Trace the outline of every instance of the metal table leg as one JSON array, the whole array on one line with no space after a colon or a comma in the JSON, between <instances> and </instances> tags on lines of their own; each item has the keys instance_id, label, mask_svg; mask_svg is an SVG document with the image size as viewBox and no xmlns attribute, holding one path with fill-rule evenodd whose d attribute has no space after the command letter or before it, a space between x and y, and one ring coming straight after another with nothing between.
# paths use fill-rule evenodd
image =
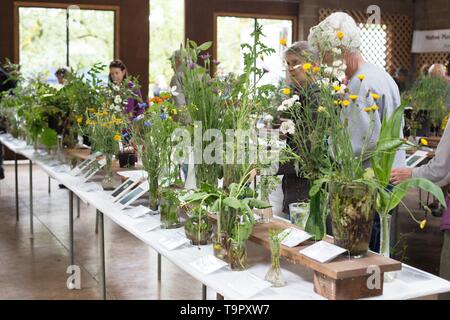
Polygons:
<instances>
[{"instance_id":1,"label":"metal table leg","mask_svg":"<svg viewBox=\"0 0 450 320\"><path fill-rule=\"evenodd\" d=\"M48 194L52 193L51 192L51 178L52 177L48 176Z\"/></svg>"},{"instance_id":2,"label":"metal table leg","mask_svg":"<svg viewBox=\"0 0 450 320\"><path fill-rule=\"evenodd\" d=\"M202 300L207 300L207 286L206 286L202 284Z\"/></svg>"},{"instance_id":3,"label":"metal table leg","mask_svg":"<svg viewBox=\"0 0 450 320\"><path fill-rule=\"evenodd\" d=\"M70 189L69 191L69 229L70 245L69 243L70 249L70 259L71 265L74 265L74 234L73 215L73 193Z\"/></svg>"},{"instance_id":4,"label":"metal table leg","mask_svg":"<svg viewBox=\"0 0 450 320\"><path fill-rule=\"evenodd\" d=\"M14 153L15 157L15 192L16 210L16 220L19 221L19 202L18 183L18 168L17 157L17 153Z\"/></svg>"},{"instance_id":5,"label":"metal table leg","mask_svg":"<svg viewBox=\"0 0 450 320\"><path fill-rule=\"evenodd\" d=\"M77 218L80 218L80 199L81 198L77 197Z\"/></svg>"},{"instance_id":6,"label":"metal table leg","mask_svg":"<svg viewBox=\"0 0 450 320\"><path fill-rule=\"evenodd\" d=\"M31 160L29 160L29 176L30 200L30 232L32 236L34 234L33 225L33 165Z\"/></svg>"},{"instance_id":7,"label":"metal table leg","mask_svg":"<svg viewBox=\"0 0 450 320\"><path fill-rule=\"evenodd\" d=\"M157 268L158 281L161 281L161 254L159 253L158 252Z\"/></svg>"},{"instance_id":8,"label":"metal table leg","mask_svg":"<svg viewBox=\"0 0 450 320\"><path fill-rule=\"evenodd\" d=\"M106 276L105 257L105 253L104 232L104 218L103 213L98 210L97 209L97 214L100 226L99 231L100 229L100 234L98 238L99 248L101 276L102 294L103 300L106 300Z\"/></svg>"}]
</instances>

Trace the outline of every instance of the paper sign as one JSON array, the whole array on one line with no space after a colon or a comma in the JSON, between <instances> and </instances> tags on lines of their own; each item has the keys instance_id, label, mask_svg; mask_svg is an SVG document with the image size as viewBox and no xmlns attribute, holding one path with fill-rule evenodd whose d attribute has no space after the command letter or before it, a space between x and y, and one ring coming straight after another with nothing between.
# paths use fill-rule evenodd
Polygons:
<instances>
[{"instance_id":1,"label":"paper sign","mask_svg":"<svg viewBox=\"0 0 450 320\"><path fill-rule=\"evenodd\" d=\"M279 234L279 237L283 237L287 234L288 234L281 244L286 246L290 248L294 247L307 240L311 238L312 236L306 232L302 230L294 228L288 228Z\"/></svg>"},{"instance_id":2,"label":"paper sign","mask_svg":"<svg viewBox=\"0 0 450 320\"><path fill-rule=\"evenodd\" d=\"M241 295L245 298L249 298L270 287L273 285L269 282L261 279L249 272L239 272L234 276L232 281L228 283L228 286Z\"/></svg>"},{"instance_id":3,"label":"paper sign","mask_svg":"<svg viewBox=\"0 0 450 320\"><path fill-rule=\"evenodd\" d=\"M228 265L226 262L219 259L212 255L206 255L190 263L190 265L200 272L206 275L214 272Z\"/></svg>"},{"instance_id":4,"label":"paper sign","mask_svg":"<svg viewBox=\"0 0 450 320\"><path fill-rule=\"evenodd\" d=\"M153 219L148 219L150 220L145 220L145 221L140 223L135 226L140 232L146 233L152 231L161 226L161 222Z\"/></svg>"},{"instance_id":5,"label":"paper sign","mask_svg":"<svg viewBox=\"0 0 450 320\"><path fill-rule=\"evenodd\" d=\"M134 219L136 219L144 216L151 211L150 210L150 209L141 205L140 206L129 209L125 211L125 214L130 217Z\"/></svg>"},{"instance_id":6,"label":"paper sign","mask_svg":"<svg viewBox=\"0 0 450 320\"><path fill-rule=\"evenodd\" d=\"M159 242L161 244L167 249L169 250L173 250L189 242L189 238L188 240L183 234L179 233L174 233L173 235L160 239Z\"/></svg>"},{"instance_id":7,"label":"paper sign","mask_svg":"<svg viewBox=\"0 0 450 320\"><path fill-rule=\"evenodd\" d=\"M325 263L332 260L343 253L347 251L347 250L332 244L325 241L320 241L306 248L299 251L302 254L321 263Z\"/></svg>"}]
</instances>

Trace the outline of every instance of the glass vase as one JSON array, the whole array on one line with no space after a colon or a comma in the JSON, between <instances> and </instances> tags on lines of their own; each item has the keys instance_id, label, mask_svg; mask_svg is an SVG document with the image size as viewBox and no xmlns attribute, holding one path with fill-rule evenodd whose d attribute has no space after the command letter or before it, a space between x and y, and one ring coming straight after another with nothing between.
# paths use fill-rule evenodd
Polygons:
<instances>
[{"instance_id":1,"label":"glass vase","mask_svg":"<svg viewBox=\"0 0 450 320\"><path fill-rule=\"evenodd\" d=\"M332 225L334 240L334 244L348 250L351 257L358 258L365 256L368 251L372 228L375 210L376 191L365 184L357 183L330 183L330 206L332 221Z\"/></svg>"},{"instance_id":2,"label":"glass vase","mask_svg":"<svg viewBox=\"0 0 450 320\"><path fill-rule=\"evenodd\" d=\"M391 215L387 214L385 215L380 215L380 222L381 226L380 235L380 254L387 258L390 258L390 239L391 219ZM396 273L395 271L393 272L388 272L384 273L384 278L385 282L392 282L396 277Z\"/></svg>"},{"instance_id":3,"label":"glass vase","mask_svg":"<svg viewBox=\"0 0 450 320\"><path fill-rule=\"evenodd\" d=\"M204 245L208 244L209 240L211 239L212 231L212 226L208 218L207 212L203 210L199 209L193 212L191 216L187 219L185 225L185 229L186 237L191 240L193 245Z\"/></svg>"},{"instance_id":4,"label":"glass vase","mask_svg":"<svg viewBox=\"0 0 450 320\"><path fill-rule=\"evenodd\" d=\"M161 195L160 204L160 217L163 228L168 229L173 229L181 227L182 225L179 218L179 202L174 201Z\"/></svg>"},{"instance_id":5,"label":"glass vase","mask_svg":"<svg viewBox=\"0 0 450 320\"><path fill-rule=\"evenodd\" d=\"M297 226L298 226L304 230L309 216L310 207L309 203L305 202L296 202L298 203L293 203L289 204L290 218L291 223Z\"/></svg>"},{"instance_id":6,"label":"glass vase","mask_svg":"<svg viewBox=\"0 0 450 320\"><path fill-rule=\"evenodd\" d=\"M148 183L149 181L149 207L153 212L157 212L158 211L159 199L159 188L158 179L153 178L149 178Z\"/></svg>"},{"instance_id":7,"label":"glass vase","mask_svg":"<svg viewBox=\"0 0 450 320\"><path fill-rule=\"evenodd\" d=\"M55 155L55 159L60 162L63 163L65 162L65 158L63 144L63 137L62 135L58 135L57 140L57 151Z\"/></svg>"},{"instance_id":8,"label":"glass vase","mask_svg":"<svg viewBox=\"0 0 450 320\"><path fill-rule=\"evenodd\" d=\"M230 265L231 270L236 271L242 271L247 269L248 267L247 250L246 246L246 242L237 242L231 241L228 252L228 258Z\"/></svg>"},{"instance_id":9,"label":"glass vase","mask_svg":"<svg viewBox=\"0 0 450 320\"><path fill-rule=\"evenodd\" d=\"M113 158L112 154L105 154L105 157L106 163L104 167L104 177L101 184L104 190L113 190L117 187L119 183L117 179L116 179L112 169L112 158Z\"/></svg>"},{"instance_id":10,"label":"glass vase","mask_svg":"<svg viewBox=\"0 0 450 320\"><path fill-rule=\"evenodd\" d=\"M273 287L281 287L285 285L285 281L281 271L280 263L281 243L270 238L271 258L271 265L265 277L265 280L272 283Z\"/></svg>"}]
</instances>

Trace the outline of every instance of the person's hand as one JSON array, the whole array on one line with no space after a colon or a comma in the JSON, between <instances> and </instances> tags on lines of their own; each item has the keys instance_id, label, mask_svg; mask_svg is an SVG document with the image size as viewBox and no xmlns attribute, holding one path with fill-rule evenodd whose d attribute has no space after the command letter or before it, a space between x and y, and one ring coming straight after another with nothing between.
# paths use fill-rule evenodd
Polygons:
<instances>
[{"instance_id":1,"label":"person's hand","mask_svg":"<svg viewBox=\"0 0 450 320\"><path fill-rule=\"evenodd\" d=\"M391 179L390 179L392 184L396 185L406 180L411 178L412 174L412 168L396 168L391 171Z\"/></svg>"}]
</instances>

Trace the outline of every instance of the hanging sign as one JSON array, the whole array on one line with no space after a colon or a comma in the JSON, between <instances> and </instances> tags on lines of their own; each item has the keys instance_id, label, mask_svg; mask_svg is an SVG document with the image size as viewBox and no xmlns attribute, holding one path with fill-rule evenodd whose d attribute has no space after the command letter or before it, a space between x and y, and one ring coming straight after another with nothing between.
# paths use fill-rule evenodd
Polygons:
<instances>
[{"instance_id":1,"label":"hanging sign","mask_svg":"<svg viewBox=\"0 0 450 320\"><path fill-rule=\"evenodd\" d=\"M412 53L417 53L440 52L450 52L450 29L441 29L439 30L415 31L414 30L412 48Z\"/></svg>"}]
</instances>

